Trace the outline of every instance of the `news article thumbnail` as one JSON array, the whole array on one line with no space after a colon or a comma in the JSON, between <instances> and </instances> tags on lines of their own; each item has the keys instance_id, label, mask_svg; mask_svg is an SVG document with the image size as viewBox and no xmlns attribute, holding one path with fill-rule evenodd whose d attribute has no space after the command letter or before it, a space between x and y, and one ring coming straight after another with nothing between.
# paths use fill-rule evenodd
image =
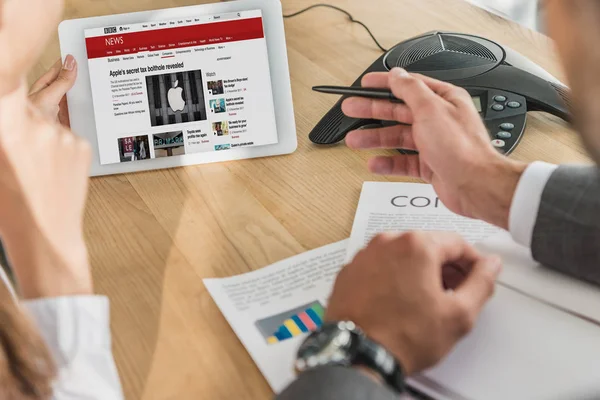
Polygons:
<instances>
[{"instance_id":1,"label":"news article thumbnail","mask_svg":"<svg viewBox=\"0 0 600 400\"><path fill-rule=\"evenodd\" d=\"M216 136L225 136L229 135L229 125L227 121L224 121L220 122L216 122L212 124L213 130L213 134Z\"/></svg>"},{"instance_id":2,"label":"news article thumbnail","mask_svg":"<svg viewBox=\"0 0 600 400\"><path fill-rule=\"evenodd\" d=\"M153 135L153 140L155 156L157 158L176 156L185 154L183 131L174 131L176 132L171 132L156 134Z\"/></svg>"},{"instance_id":3,"label":"news article thumbnail","mask_svg":"<svg viewBox=\"0 0 600 400\"><path fill-rule=\"evenodd\" d=\"M209 81L207 84L208 92L212 95L220 95L224 94L224 87L222 79L217 81Z\"/></svg>"},{"instance_id":4,"label":"news article thumbnail","mask_svg":"<svg viewBox=\"0 0 600 400\"><path fill-rule=\"evenodd\" d=\"M203 121L207 119L202 74L200 70L147 76L146 82L149 104L149 113L151 121L151 126L160 126L191 122Z\"/></svg>"},{"instance_id":5,"label":"news article thumbnail","mask_svg":"<svg viewBox=\"0 0 600 400\"><path fill-rule=\"evenodd\" d=\"M224 98L219 98L221 99L214 99L209 101L209 105L212 113L216 114L221 113L223 113L227 111L225 100Z\"/></svg>"},{"instance_id":6,"label":"news article thumbnail","mask_svg":"<svg viewBox=\"0 0 600 400\"><path fill-rule=\"evenodd\" d=\"M120 162L127 162L132 161L149 159L151 158L150 151L149 140L147 135L140 136L119 138L118 143L120 158Z\"/></svg>"}]
</instances>

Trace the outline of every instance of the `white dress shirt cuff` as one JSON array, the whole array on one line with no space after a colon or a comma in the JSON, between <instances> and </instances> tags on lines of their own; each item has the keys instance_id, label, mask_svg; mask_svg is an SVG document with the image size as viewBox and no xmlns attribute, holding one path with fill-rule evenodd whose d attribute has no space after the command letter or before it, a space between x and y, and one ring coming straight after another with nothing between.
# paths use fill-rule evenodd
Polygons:
<instances>
[{"instance_id":1,"label":"white dress shirt cuff","mask_svg":"<svg viewBox=\"0 0 600 400\"><path fill-rule=\"evenodd\" d=\"M58 368L59 376L54 388L54 399L88 398L117 400L123 398L119 377L112 354L109 307L109 299L103 296L68 296L70 297L47 298L25 301L21 303L35 321L53 356Z\"/></svg>"},{"instance_id":2,"label":"white dress shirt cuff","mask_svg":"<svg viewBox=\"0 0 600 400\"><path fill-rule=\"evenodd\" d=\"M531 247L533 233L544 189L551 176L558 166L542 162L533 162L524 172L518 184L511 206L509 218L509 229L512 236L515 241L520 244L527 247Z\"/></svg>"}]
</instances>

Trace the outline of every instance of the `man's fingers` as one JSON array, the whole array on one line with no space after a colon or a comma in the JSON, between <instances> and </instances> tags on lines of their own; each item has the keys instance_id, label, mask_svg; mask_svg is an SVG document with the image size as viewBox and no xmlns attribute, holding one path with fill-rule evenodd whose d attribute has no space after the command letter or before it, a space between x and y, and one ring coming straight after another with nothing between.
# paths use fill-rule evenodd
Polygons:
<instances>
[{"instance_id":1,"label":"man's fingers","mask_svg":"<svg viewBox=\"0 0 600 400\"><path fill-rule=\"evenodd\" d=\"M410 109L416 115L421 115L430 117L432 113L436 112L438 106L442 103L442 99L422 80L410 74L402 68L394 68L388 73L389 85L394 95L399 99L403 100Z\"/></svg>"},{"instance_id":2,"label":"man's fingers","mask_svg":"<svg viewBox=\"0 0 600 400\"><path fill-rule=\"evenodd\" d=\"M389 88L389 78L387 72L374 72L365 75L361 81L361 86L368 88L377 88L384 89Z\"/></svg>"},{"instance_id":3,"label":"man's fingers","mask_svg":"<svg viewBox=\"0 0 600 400\"><path fill-rule=\"evenodd\" d=\"M432 245L432 249L435 249L436 255L441 266L448 263L455 263L457 267L460 267L465 270L468 270L469 266L473 264L481 259L479 252L460 235L456 233L448 232L432 232L429 240Z\"/></svg>"},{"instance_id":4,"label":"man's fingers","mask_svg":"<svg viewBox=\"0 0 600 400\"><path fill-rule=\"evenodd\" d=\"M362 79L361 84L362 87L379 88L390 88L389 76L389 72L375 72L366 74ZM415 78L422 80L431 90L440 95L446 94L451 89L457 87L449 83L442 81L417 73L411 73L410 75Z\"/></svg>"},{"instance_id":5,"label":"man's fingers","mask_svg":"<svg viewBox=\"0 0 600 400\"><path fill-rule=\"evenodd\" d=\"M365 75L362 79L361 84L362 87L386 89L384 88L390 88L390 83L389 72L374 72ZM456 87L450 84L421 74L411 73L411 76L422 81L435 93L443 97L450 89Z\"/></svg>"},{"instance_id":6,"label":"man's fingers","mask_svg":"<svg viewBox=\"0 0 600 400\"><path fill-rule=\"evenodd\" d=\"M417 150L412 135L412 127L408 125L398 125L394 126L374 129L357 130L349 133L346 137L346 145L353 149L377 149L381 148L390 149L400 149Z\"/></svg>"},{"instance_id":7,"label":"man's fingers","mask_svg":"<svg viewBox=\"0 0 600 400\"><path fill-rule=\"evenodd\" d=\"M30 90L30 95L34 94L45 88L50 85L54 81L55 81L59 74L62 67L62 61L60 58L52 67L33 84Z\"/></svg>"},{"instance_id":8,"label":"man's fingers","mask_svg":"<svg viewBox=\"0 0 600 400\"><path fill-rule=\"evenodd\" d=\"M468 106L474 107L471 95L464 89L446 82L441 81L419 74L412 74L412 76L424 82L428 87L445 100L458 107L467 105Z\"/></svg>"},{"instance_id":9,"label":"man's fingers","mask_svg":"<svg viewBox=\"0 0 600 400\"><path fill-rule=\"evenodd\" d=\"M454 263L450 263L442 266L442 285L445 290L454 290L461 285L468 274L464 269Z\"/></svg>"},{"instance_id":10,"label":"man's fingers","mask_svg":"<svg viewBox=\"0 0 600 400\"><path fill-rule=\"evenodd\" d=\"M389 121L394 121L406 124L412 124L413 120L413 116L411 111L406 105L394 103L386 100L376 100L357 97L350 97L342 102L342 110L344 114L352 118L367 119L373 119Z\"/></svg>"},{"instance_id":11,"label":"man's fingers","mask_svg":"<svg viewBox=\"0 0 600 400\"><path fill-rule=\"evenodd\" d=\"M373 173L383 175L392 175L416 178L421 178L421 170L420 159L418 155L396 155L398 156L388 157L383 156L375 157L369 160L368 165L369 170Z\"/></svg>"},{"instance_id":12,"label":"man's fingers","mask_svg":"<svg viewBox=\"0 0 600 400\"><path fill-rule=\"evenodd\" d=\"M468 319L472 322L479 314L484 306L494 293L495 285L497 279L502 269L502 260L496 256L482 258L474 264L469 274L461 285L455 291L455 299L460 302L463 312L466 311Z\"/></svg>"},{"instance_id":13,"label":"man's fingers","mask_svg":"<svg viewBox=\"0 0 600 400\"><path fill-rule=\"evenodd\" d=\"M77 64L73 56L69 55L66 58L55 80L45 88L36 93L37 98L36 102L40 107L45 108L50 105L54 106L58 105L61 100L65 95L74 85L77 75Z\"/></svg>"},{"instance_id":14,"label":"man's fingers","mask_svg":"<svg viewBox=\"0 0 600 400\"><path fill-rule=\"evenodd\" d=\"M454 268L458 272L467 275L474 264L484 258L463 237L456 233L439 231L433 232L411 232L397 238L399 242L407 240L412 241L411 245L427 249L428 264L434 269L430 270L438 277L443 278L450 268Z\"/></svg>"},{"instance_id":15,"label":"man's fingers","mask_svg":"<svg viewBox=\"0 0 600 400\"><path fill-rule=\"evenodd\" d=\"M446 82L442 81L420 74L413 73L415 74L410 74L411 77L422 82L437 95L452 104L458 107L463 106L473 106L471 95L467 91L462 88ZM361 83L362 87L386 89L391 87L391 81L390 76L391 72L376 72L367 74L363 77Z\"/></svg>"},{"instance_id":16,"label":"man's fingers","mask_svg":"<svg viewBox=\"0 0 600 400\"><path fill-rule=\"evenodd\" d=\"M463 88L419 74L410 74L401 68L394 68L388 73L381 72L365 74L361 82L362 87L379 88L390 88L395 96L405 101L405 105L390 102L386 100L377 100L354 97L345 100L341 108L345 114L353 118L363 118L396 121L407 124L413 124L415 112L427 116L436 111L436 106L449 103L457 107L474 107L471 97Z\"/></svg>"}]
</instances>

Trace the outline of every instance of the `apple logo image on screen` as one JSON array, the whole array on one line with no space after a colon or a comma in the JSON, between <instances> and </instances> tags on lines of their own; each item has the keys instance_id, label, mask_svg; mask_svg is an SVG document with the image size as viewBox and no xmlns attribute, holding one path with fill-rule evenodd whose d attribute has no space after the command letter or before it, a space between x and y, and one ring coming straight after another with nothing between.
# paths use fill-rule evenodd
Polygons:
<instances>
[{"instance_id":1,"label":"apple logo image on screen","mask_svg":"<svg viewBox=\"0 0 600 400\"><path fill-rule=\"evenodd\" d=\"M150 125L154 127L178 124L205 121L207 117L205 102L204 83L201 70L192 70L156 75L146 76L146 86L148 97Z\"/></svg>"},{"instance_id":2,"label":"apple logo image on screen","mask_svg":"<svg viewBox=\"0 0 600 400\"><path fill-rule=\"evenodd\" d=\"M183 88L177 86L180 81L176 80L173 85L173 87L169 89L167 97L169 105L173 112L180 112L184 110L186 102L183 98Z\"/></svg>"}]
</instances>

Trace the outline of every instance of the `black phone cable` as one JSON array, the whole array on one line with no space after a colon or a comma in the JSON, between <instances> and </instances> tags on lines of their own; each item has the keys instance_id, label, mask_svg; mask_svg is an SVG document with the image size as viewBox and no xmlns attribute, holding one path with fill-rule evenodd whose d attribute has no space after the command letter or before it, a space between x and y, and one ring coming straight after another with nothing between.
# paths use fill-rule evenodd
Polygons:
<instances>
[{"instance_id":1,"label":"black phone cable","mask_svg":"<svg viewBox=\"0 0 600 400\"><path fill-rule=\"evenodd\" d=\"M367 25L360 21L355 19L349 12L339 7L333 5L321 3L320 4L316 4L291 14L284 14L283 17L286 18L292 18L299 15L316 8L321 7L330 8L338 11L346 15L352 23L355 23L360 25L365 29L379 49L385 53L385 52L389 51L382 46L371 31Z\"/></svg>"}]
</instances>

